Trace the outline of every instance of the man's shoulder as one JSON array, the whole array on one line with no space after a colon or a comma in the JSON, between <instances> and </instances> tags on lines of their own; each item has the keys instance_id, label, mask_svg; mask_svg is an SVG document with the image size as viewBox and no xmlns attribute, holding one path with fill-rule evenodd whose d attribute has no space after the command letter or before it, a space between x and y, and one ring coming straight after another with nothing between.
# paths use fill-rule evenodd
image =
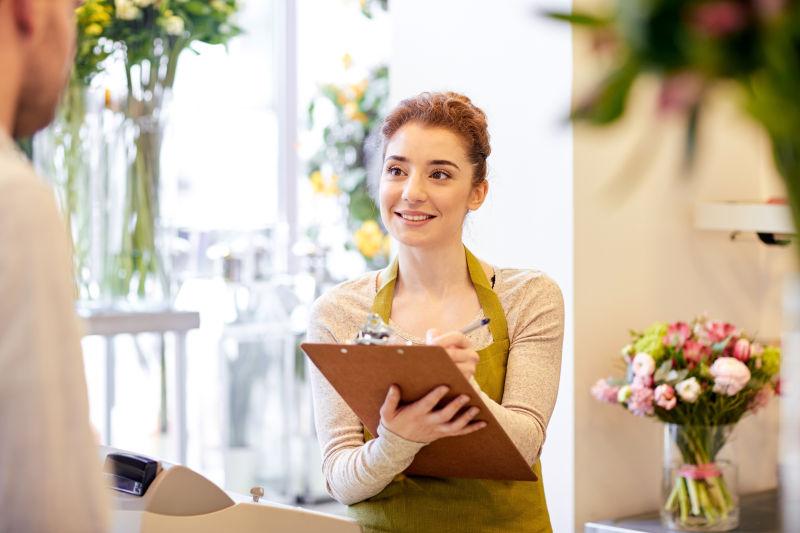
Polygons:
<instances>
[{"instance_id":1,"label":"man's shoulder","mask_svg":"<svg viewBox=\"0 0 800 533\"><path fill-rule=\"evenodd\" d=\"M31 202L35 205L44 204L52 207L54 190L38 176L30 165L15 158L1 158L0 163L0 201L8 203L12 200L16 202Z\"/></svg>"},{"instance_id":2,"label":"man's shoulder","mask_svg":"<svg viewBox=\"0 0 800 533\"><path fill-rule=\"evenodd\" d=\"M60 230L63 223L59 214L53 189L40 178L30 169L25 169L23 165L19 170L10 168L5 164L0 170L0 233L4 241L9 238L13 238L18 244L22 244L39 235L52 232L56 227Z\"/></svg>"}]
</instances>

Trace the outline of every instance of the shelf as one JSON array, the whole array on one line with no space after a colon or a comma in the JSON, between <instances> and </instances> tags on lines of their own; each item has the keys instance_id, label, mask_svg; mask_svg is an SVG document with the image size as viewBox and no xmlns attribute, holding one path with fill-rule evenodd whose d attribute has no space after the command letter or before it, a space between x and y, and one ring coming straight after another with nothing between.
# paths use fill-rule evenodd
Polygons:
<instances>
[{"instance_id":1,"label":"shelf","mask_svg":"<svg viewBox=\"0 0 800 533\"><path fill-rule=\"evenodd\" d=\"M795 233L788 205L778 204L735 202L710 202L696 204L694 210L694 224L697 229L733 232L749 232L769 234L790 235Z\"/></svg>"}]
</instances>

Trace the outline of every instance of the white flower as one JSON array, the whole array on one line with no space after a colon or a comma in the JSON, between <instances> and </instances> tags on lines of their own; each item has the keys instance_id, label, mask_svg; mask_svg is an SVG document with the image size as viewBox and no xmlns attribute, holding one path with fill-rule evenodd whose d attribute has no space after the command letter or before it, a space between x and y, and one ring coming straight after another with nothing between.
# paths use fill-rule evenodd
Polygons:
<instances>
[{"instance_id":1,"label":"white flower","mask_svg":"<svg viewBox=\"0 0 800 533\"><path fill-rule=\"evenodd\" d=\"M634 375L639 376L649 376L653 374L655 370L655 361L651 355L645 352L641 352L636 354L633 360L632 365Z\"/></svg>"},{"instance_id":2,"label":"white flower","mask_svg":"<svg viewBox=\"0 0 800 533\"><path fill-rule=\"evenodd\" d=\"M133 4L131 0L115 0L116 14L116 18L123 20L133 20L138 19L141 13L140 9Z\"/></svg>"},{"instance_id":3,"label":"white flower","mask_svg":"<svg viewBox=\"0 0 800 533\"><path fill-rule=\"evenodd\" d=\"M737 359L732 357L720 357L711 365L710 372L715 379L714 388L714 392L733 396L742 390L750 380L751 374L746 365Z\"/></svg>"},{"instance_id":4,"label":"white flower","mask_svg":"<svg viewBox=\"0 0 800 533\"><path fill-rule=\"evenodd\" d=\"M156 3L159 0L133 0L133 2L136 6L141 8L145 8Z\"/></svg>"},{"instance_id":5,"label":"white flower","mask_svg":"<svg viewBox=\"0 0 800 533\"><path fill-rule=\"evenodd\" d=\"M624 385L619 389L617 397L617 401L620 403L625 403L630 397L632 393L631 385Z\"/></svg>"},{"instance_id":6,"label":"white flower","mask_svg":"<svg viewBox=\"0 0 800 533\"><path fill-rule=\"evenodd\" d=\"M166 32L170 35L183 35L185 27L184 22L182 18L178 16L172 16L167 18L164 25Z\"/></svg>"},{"instance_id":7,"label":"white flower","mask_svg":"<svg viewBox=\"0 0 800 533\"><path fill-rule=\"evenodd\" d=\"M676 384L675 389L680 398L687 403L694 403L698 398L701 392L701 386L695 377L691 377Z\"/></svg>"},{"instance_id":8,"label":"white flower","mask_svg":"<svg viewBox=\"0 0 800 533\"><path fill-rule=\"evenodd\" d=\"M679 375L678 371L673 369L669 371L665 379L669 382L674 381L678 379Z\"/></svg>"}]
</instances>

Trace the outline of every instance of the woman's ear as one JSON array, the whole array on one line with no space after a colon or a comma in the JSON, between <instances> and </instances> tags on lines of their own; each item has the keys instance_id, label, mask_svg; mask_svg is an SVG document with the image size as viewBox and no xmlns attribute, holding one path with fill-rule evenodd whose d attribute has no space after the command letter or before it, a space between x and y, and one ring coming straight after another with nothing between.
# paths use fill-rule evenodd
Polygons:
<instances>
[{"instance_id":1,"label":"woman's ear","mask_svg":"<svg viewBox=\"0 0 800 533\"><path fill-rule=\"evenodd\" d=\"M473 187L470 193L468 204L468 209L473 211L478 209L484 202L488 193L489 186L488 182L485 178L483 181Z\"/></svg>"}]
</instances>

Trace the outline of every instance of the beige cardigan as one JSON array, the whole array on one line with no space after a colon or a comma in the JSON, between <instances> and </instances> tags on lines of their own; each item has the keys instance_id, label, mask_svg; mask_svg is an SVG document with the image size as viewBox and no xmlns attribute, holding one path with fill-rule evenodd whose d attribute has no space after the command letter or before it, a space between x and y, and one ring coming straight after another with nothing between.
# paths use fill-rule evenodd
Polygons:
<instances>
[{"instance_id":1,"label":"beige cardigan","mask_svg":"<svg viewBox=\"0 0 800 533\"><path fill-rule=\"evenodd\" d=\"M538 457L545 439L546 428L556 400L560 373L564 312L561 291L553 280L539 271L512 269L495 269L495 288L507 317L510 346L505 386L501 405L481 392L482 398L531 466ZM423 444L407 440L381 427L377 438L364 444L362 423L312 363L311 376L317 437L322 450L324 475L328 492L341 503L352 504L376 495L399 473L408 467ZM377 272L372 272L339 285L320 297L312 308L307 337L308 342L347 343L353 339L369 313L377 290ZM493 342L488 328L481 328L468 336L477 350ZM424 341L404 332L392 322L394 331L404 339L420 344ZM473 385L480 390L473 377Z\"/></svg>"}]
</instances>

